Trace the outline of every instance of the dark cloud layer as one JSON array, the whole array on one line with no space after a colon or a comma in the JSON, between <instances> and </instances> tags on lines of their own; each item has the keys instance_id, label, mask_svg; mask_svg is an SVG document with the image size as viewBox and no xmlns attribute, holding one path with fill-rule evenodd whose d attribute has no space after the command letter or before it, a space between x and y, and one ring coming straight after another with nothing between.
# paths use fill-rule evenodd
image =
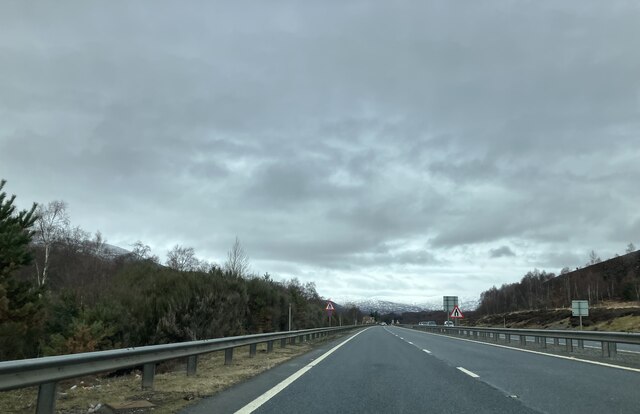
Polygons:
<instances>
[{"instance_id":1,"label":"dark cloud layer","mask_svg":"<svg viewBox=\"0 0 640 414\"><path fill-rule=\"evenodd\" d=\"M491 249L489 252L490 257L492 258L509 257L513 257L517 255L507 246L502 246L500 247L495 249Z\"/></svg>"},{"instance_id":2,"label":"dark cloud layer","mask_svg":"<svg viewBox=\"0 0 640 414\"><path fill-rule=\"evenodd\" d=\"M63 199L69 203L74 221L89 229L100 228L111 241L125 246L141 238L161 254L176 242L194 246L201 256L220 261L237 234L250 252L256 270L316 281L322 294L418 298L446 294L475 295L492 285L517 279L532 266L552 270L582 264L591 248L605 258L623 250L628 241L640 245L640 194L636 189L640 171L640 59L634 39L640 38L640 7L634 2L485 2L474 4L443 2L378 3L363 2L304 4L293 2L248 3L240 2L196 3L189 7L170 2L73 3L31 6L21 2L0 5L0 173L23 202Z\"/></svg>"}]
</instances>

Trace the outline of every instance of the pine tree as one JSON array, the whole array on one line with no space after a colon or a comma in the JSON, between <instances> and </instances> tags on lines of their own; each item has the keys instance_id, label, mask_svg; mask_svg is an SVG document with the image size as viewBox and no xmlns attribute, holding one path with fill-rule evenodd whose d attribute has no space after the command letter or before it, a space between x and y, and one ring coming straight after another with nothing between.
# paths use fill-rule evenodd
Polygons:
<instances>
[{"instance_id":1,"label":"pine tree","mask_svg":"<svg viewBox=\"0 0 640 414\"><path fill-rule=\"evenodd\" d=\"M8 198L6 193L2 191L6 182L0 179L0 360L23 358L37 355L37 351L42 317L41 292L33 284L26 281L17 280L13 275L14 271L32 262L32 256L29 250L29 244L34 233L32 229L36 218L35 203L31 209L17 212L14 204L15 195Z\"/></svg>"}]
</instances>

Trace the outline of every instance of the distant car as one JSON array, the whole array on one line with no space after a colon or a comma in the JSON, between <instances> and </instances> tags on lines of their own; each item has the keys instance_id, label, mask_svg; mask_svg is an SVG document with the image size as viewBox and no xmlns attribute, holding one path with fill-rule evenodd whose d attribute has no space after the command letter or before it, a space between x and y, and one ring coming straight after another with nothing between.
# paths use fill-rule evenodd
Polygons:
<instances>
[{"instance_id":1,"label":"distant car","mask_svg":"<svg viewBox=\"0 0 640 414\"><path fill-rule=\"evenodd\" d=\"M381 322L381 324L379 325L385 326L388 324L385 322Z\"/></svg>"},{"instance_id":2,"label":"distant car","mask_svg":"<svg viewBox=\"0 0 640 414\"><path fill-rule=\"evenodd\" d=\"M437 326L436 322L434 321L422 321L417 325L422 326Z\"/></svg>"},{"instance_id":3,"label":"distant car","mask_svg":"<svg viewBox=\"0 0 640 414\"><path fill-rule=\"evenodd\" d=\"M445 321L444 324L445 327L454 327L454 322L452 321Z\"/></svg>"}]
</instances>

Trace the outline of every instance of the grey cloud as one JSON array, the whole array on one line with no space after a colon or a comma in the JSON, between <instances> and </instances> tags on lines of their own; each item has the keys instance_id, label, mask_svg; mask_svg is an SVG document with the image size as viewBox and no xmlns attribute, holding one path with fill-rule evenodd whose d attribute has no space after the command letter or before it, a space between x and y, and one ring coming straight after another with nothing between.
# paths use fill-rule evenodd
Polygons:
<instances>
[{"instance_id":1,"label":"grey cloud","mask_svg":"<svg viewBox=\"0 0 640 414\"><path fill-rule=\"evenodd\" d=\"M507 246L502 246L501 247L494 249L489 250L489 255L491 258L510 257L516 256L514 252Z\"/></svg>"}]
</instances>

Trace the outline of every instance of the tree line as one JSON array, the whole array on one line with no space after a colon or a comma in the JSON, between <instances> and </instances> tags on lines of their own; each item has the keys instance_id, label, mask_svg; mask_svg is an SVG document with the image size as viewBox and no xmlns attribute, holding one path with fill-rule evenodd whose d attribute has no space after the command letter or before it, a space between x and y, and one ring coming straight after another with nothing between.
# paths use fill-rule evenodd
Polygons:
<instances>
[{"instance_id":1,"label":"tree line","mask_svg":"<svg viewBox=\"0 0 640 414\"><path fill-rule=\"evenodd\" d=\"M17 211L14 196L10 197L3 191L5 180L0 182L0 360L5 360L195 340L246 334L288 330L290 306L292 313L292 330L324 326L328 324L324 309L325 301L318 294L313 283L302 283L296 279L276 281L267 273L261 276L249 272L249 259L238 238L230 249L225 264L221 266L197 258L193 248L177 245L168 252L164 265L146 244L137 241L128 254L113 254L100 233L91 234L78 227L71 226L65 203L56 201L42 206L33 205L29 210ZM352 324L359 313L345 310L342 319L344 324Z\"/></svg>"}]
</instances>

